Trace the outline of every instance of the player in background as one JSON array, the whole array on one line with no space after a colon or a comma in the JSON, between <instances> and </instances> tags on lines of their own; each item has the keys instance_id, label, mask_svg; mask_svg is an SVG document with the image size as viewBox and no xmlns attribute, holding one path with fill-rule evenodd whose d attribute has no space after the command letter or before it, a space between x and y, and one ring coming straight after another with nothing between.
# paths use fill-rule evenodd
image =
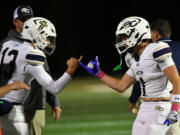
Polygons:
<instances>
[{"instance_id":1,"label":"player in background","mask_svg":"<svg viewBox=\"0 0 180 135\"><path fill-rule=\"evenodd\" d=\"M52 111L52 115L56 121L57 120L58 120L60 116L62 110L61 110L58 96L52 94L46 90L34 79L35 80L31 81L31 89L29 95L25 100L23 104L24 104L24 108L26 119L29 125L31 135L36 135L43 134L43 128L45 125L45 114L46 100L51 107ZM15 10L13 16L13 23L15 27L15 28L10 30L7 37L3 42L3 43L8 41L11 40L13 41L22 43L22 41L20 38L21 35L19 34L22 32L23 26L25 21L29 19L34 15L33 11L31 7L27 5L19 5ZM50 73L49 67L47 62L45 59L45 62L44 67L47 72Z\"/></svg>"},{"instance_id":2,"label":"player in background","mask_svg":"<svg viewBox=\"0 0 180 135\"><path fill-rule=\"evenodd\" d=\"M173 41L170 39L171 33L171 27L169 22L167 21L169 20L161 19L156 19L158 20L154 20L151 24L152 42L164 42L171 46L172 53L172 57L177 67L179 73L180 71L180 62L178 58L180 57L179 53L180 47L180 42ZM133 87L133 89L131 95L129 99L129 107L134 114L134 112L136 113L138 108L137 107L137 102L140 96L141 92L140 84L137 81ZM172 125L166 134L167 135L180 135L180 123L176 123ZM129 65L130 60L128 57L126 60L127 65ZM179 114L179 120L180 118L180 113ZM180 112L180 108L179 107L179 112Z\"/></svg>"},{"instance_id":3,"label":"player in background","mask_svg":"<svg viewBox=\"0 0 180 135\"><path fill-rule=\"evenodd\" d=\"M127 72L123 75L122 79L117 79L106 74L99 68L98 63L98 58L96 55L95 61L91 60L87 66L81 63L82 67L86 69L90 73L98 77L103 82L108 86L119 92L124 92L128 88L134 83L139 80L142 92L141 97L142 102L137 116L135 121L133 125L132 135L164 135L169 128L168 124L169 125L177 122L178 109L180 101L180 79L175 65L171 57L171 51L169 45L163 42L153 43L149 43L151 40L151 33L149 23L143 18L134 16L126 18L120 22L117 28L116 34L117 40L116 47L120 55L121 54L127 51L132 54L133 60L131 65ZM171 99L169 91L173 89Z\"/></svg>"},{"instance_id":4,"label":"player in background","mask_svg":"<svg viewBox=\"0 0 180 135\"><path fill-rule=\"evenodd\" d=\"M20 81L15 81L17 82L14 82L5 86L0 87L0 98L4 96L8 93L13 90L28 89L30 88L24 83ZM0 100L0 135L2 135L1 126L1 122L4 122L2 121L1 120L1 116L5 115L7 113L11 110L13 105L10 103L3 100ZM8 130L11 130L11 127L9 127ZM13 133L12 131L11 133Z\"/></svg>"},{"instance_id":5,"label":"player in background","mask_svg":"<svg viewBox=\"0 0 180 135\"><path fill-rule=\"evenodd\" d=\"M45 54L46 53L50 55L54 52L56 47L55 44L56 34L56 30L53 24L48 20L44 18L38 17L33 17L24 22L23 31L22 29L21 37L22 43L10 40L2 45L0 56L0 61L4 64L15 65L10 68L14 68L13 73L12 71L12 76L8 82L9 83L13 82L17 80L20 81L25 81L28 85L33 77L38 81L38 83L49 91L53 94L56 94L62 91L63 89L71 79L71 77L75 71L77 69L82 58L82 56L78 59L71 57L67 62L67 67L66 71L60 78L55 81L50 76L44 69L43 65L46 59ZM25 90L20 90L18 91L12 91L2 98L4 100L15 104L10 112L1 118L5 121L10 120L17 131L19 135L29 135L28 129L28 125L25 121L22 104L25 98L29 95ZM3 128L3 121L2 125Z\"/></svg>"}]
</instances>

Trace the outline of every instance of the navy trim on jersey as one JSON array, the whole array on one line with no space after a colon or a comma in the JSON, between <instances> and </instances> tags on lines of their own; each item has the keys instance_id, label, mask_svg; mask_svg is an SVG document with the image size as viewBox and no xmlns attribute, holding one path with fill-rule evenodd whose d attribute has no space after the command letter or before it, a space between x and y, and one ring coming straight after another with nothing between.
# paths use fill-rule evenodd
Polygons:
<instances>
[{"instance_id":1,"label":"navy trim on jersey","mask_svg":"<svg viewBox=\"0 0 180 135\"><path fill-rule=\"evenodd\" d=\"M171 48L169 47L165 48L164 48L160 50L153 53L154 60L155 59L159 57L165 55L163 54L171 53Z\"/></svg>"},{"instance_id":2,"label":"navy trim on jersey","mask_svg":"<svg viewBox=\"0 0 180 135\"><path fill-rule=\"evenodd\" d=\"M44 57L40 55L31 54L27 54L26 57L26 59L31 60L40 61L41 62L45 62L45 57Z\"/></svg>"},{"instance_id":3,"label":"navy trim on jersey","mask_svg":"<svg viewBox=\"0 0 180 135\"><path fill-rule=\"evenodd\" d=\"M162 41L166 43L168 42L172 42L172 40L168 37L162 37L164 38L159 38L161 39L157 40L158 43L158 41Z\"/></svg>"}]
</instances>

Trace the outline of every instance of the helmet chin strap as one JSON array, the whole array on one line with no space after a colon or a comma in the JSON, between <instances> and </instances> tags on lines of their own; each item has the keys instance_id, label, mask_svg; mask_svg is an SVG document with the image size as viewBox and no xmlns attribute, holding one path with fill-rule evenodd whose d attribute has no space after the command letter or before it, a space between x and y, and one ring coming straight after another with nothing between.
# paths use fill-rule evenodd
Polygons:
<instances>
[{"instance_id":1,"label":"helmet chin strap","mask_svg":"<svg viewBox=\"0 0 180 135\"><path fill-rule=\"evenodd\" d=\"M122 54L120 54L120 64L113 68L113 71L117 71L122 69L121 64L122 66Z\"/></svg>"}]
</instances>

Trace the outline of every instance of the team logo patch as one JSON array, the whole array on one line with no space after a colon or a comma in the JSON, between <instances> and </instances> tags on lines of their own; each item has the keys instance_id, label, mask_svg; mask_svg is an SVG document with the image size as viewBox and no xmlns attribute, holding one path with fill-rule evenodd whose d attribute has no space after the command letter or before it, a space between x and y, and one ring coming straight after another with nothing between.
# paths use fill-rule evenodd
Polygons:
<instances>
[{"instance_id":1,"label":"team logo patch","mask_svg":"<svg viewBox=\"0 0 180 135\"><path fill-rule=\"evenodd\" d=\"M142 21L138 18L133 18L133 19L126 21L120 29L120 30L124 28L133 27L134 27Z\"/></svg>"},{"instance_id":2,"label":"team logo patch","mask_svg":"<svg viewBox=\"0 0 180 135\"><path fill-rule=\"evenodd\" d=\"M138 75L142 75L143 73L143 71L137 71L136 74Z\"/></svg>"},{"instance_id":3,"label":"team logo patch","mask_svg":"<svg viewBox=\"0 0 180 135\"><path fill-rule=\"evenodd\" d=\"M155 109L159 111L164 111L164 108L160 106L156 106Z\"/></svg>"},{"instance_id":4,"label":"team logo patch","mask_svg":"<svg viewBox=\"0 0 180 135\"><path fill-rule=\"evenodd\" d=\"M22 12L26 13L30 13L30 9L26 8L22 8L21 11Z\"/></svg>"},{"instance_id":5,"label":"team logo patch","mask_svg":"<svg viewBox=\"0 0 180 135\"><path fill-rule=\"evenodd\" d=\"M48 27L47 23L45 20L38 22L40 23L40 27L39 25L38 30L42 30L44 27Z\"/></svg>"}]
</instances>

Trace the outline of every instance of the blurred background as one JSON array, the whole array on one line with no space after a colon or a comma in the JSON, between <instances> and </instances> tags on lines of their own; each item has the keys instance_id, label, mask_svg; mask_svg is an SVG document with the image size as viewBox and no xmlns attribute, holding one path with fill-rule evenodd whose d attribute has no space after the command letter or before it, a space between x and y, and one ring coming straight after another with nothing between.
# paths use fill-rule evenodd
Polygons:
<instances>
[{"instance_id":1,"label":"blurred background","mask_svg":"<svg viewBox=\"0 0 180 135\"><path fill-rule=\"evenodd\" d=\"M58 78L66 70L66 60L73 56L77 58L81 55L85 56L82 61L85 65L89 60L94 59L98 54L102 70L107 73L120 78L123 73L127 70L125 63L123 63L123 70L116 72L111 71L119 62L119 55L114 47L115 41L115 34L116 28L119 22L126 17L131 16L140 16L146 19L150 22L155 19L160 18L168 19L172 27L172 40L180 40L180 20L178 16L179 10L179 4L175 1L171 2L159 1L117 0L71 0L38 0L34 1L28 0L6 0L4 4L1 4L0 12L1 14L1 22L0 20L1 27L0 40L6 37L7 33L13 26L12 22L13 18L13 13L16 7L23 4L30 5L33 9L35 17L36 16L44 17L52 21L56 28L57 32L57 48L53 55L47 57L53 78ZM61 94L59 94L60 100L62 104L63 110L61 118L58 122L54 122L50 116L51 111L47 108L45 135L123 135L131 135L131 128L135 115L132 115L128 110L128 98L129 92L124 94L120 94L103 85L99 80L95 79L80 67L76 72L73 79Z\"/></svg>"},{"instance_id":2,"label":"blurred background","mask_svg":"<svg viewBox=\"0 0 180 135\"><path fill-rule=\"evenodd\" d=\"M112 68L118 64L119 64L119 56L114 46L115 42L115 33L117 26L120 21L126 17L131 16L142 16L150 22L155 19L160 18L168 19L172 26L172 39L176 40L180 40L179 28L180 20L178 16L177 17L179 5L176 1L171 2L157 1L120 0L112 0L114 1L106 0L35 0L5 0L6 3L2 5L0 9L1 17L1 26L0 41L6 36L9 29L13 27L12 21L13 17L13 13L16 7L21 4L26 4L30 5L33 9L35 16L39 16L44 17L52 21L56 27L57 33L57 48L52 56L48 57L53 76L57 78L65 70L66 66L66 60L72 56L77 58L81 55L84 55L83 62L86 63L91 59L98 55L100 60L102 69L106 72L112 73ZM86 74L85 70L79 69L77 74ZM126 70L125 64L123 64L124 68L122 69Z\"/></svg>"}]
</instances>

